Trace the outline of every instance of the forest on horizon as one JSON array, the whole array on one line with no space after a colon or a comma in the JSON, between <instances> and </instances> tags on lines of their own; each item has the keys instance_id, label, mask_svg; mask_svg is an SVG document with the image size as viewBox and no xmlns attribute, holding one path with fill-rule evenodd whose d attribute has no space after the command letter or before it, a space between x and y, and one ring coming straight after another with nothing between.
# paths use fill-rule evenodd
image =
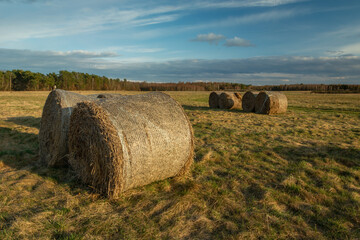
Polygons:
<instances>
[{"instance_id":1,"label":"forest on horizon","mask_svg":"<svg viewBox=\"0 0 360 240\"><path fill-rule=\"evenodd\" d=\"M6 71L0 71L0 91L33 91L50 90L55 84L57 88L68 90L121 90L144 91L243 91L251 89L254 90L292 91L311 91L321 93L360 93L360 85L348 84L295 84L273 85L255 86L238 83L220 82L189 82L165 83L132 82L126 79L112 78L85 73L77 72L73 72L62 70L58 74L53 72L48 74L36 73L30 71L18 70Z\"/></svg>"}]
</instances>

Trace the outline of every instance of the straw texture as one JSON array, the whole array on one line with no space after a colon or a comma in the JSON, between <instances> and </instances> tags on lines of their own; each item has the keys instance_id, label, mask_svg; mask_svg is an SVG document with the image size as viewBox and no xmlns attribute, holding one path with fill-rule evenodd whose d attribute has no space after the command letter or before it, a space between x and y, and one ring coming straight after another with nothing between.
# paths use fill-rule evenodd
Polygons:
<instances>
[{"instance_id":1,"label":"straw texture","mask_svg":"<svg viewBox=\"0 0 360 240\"><path fill-rule=\"evenodd\" d=\"M181 106L177 102L167 95L159 92L153 92L145 94L120 97L93 102L89 101L78 103L71 117L69 138L70 156L70 164L76 170L83 181L92 186L100 193L105 194L112 198L118 197L122 192L135 187L141 186L170 177L184 174L189 168L193 160L194 139L191 125Z\"/></svg>"},{"instance_id":2,"label":"straw texture","mask_svg":"<svg viewBox=\"0 0 360 240\"><path fill-rule=\"evenodd\" d=\"M222 109L241 109L241 101L242 97L240 93L232 93L224 92L220 94L219 99L219 107Z\"/></svg>"},{"instance_id":3,"label":"straw texture","mask_svg":"<svg viewBox=\"0 0 360 240\"><path fill-rule=\"evenodd\" d=\"M255 111L256 113L265 114L272 114L285 113L287 110L288 103L287 98L283 93L279 92L266 91L262 91L257 95L255 103Z\"/></svg>"},{"instance_id":4,"label":"straw texture","mask_svg":"<svg viewBox=\"0 0 360 240\"><path fill-rule=\"evenodd\" d=\"M219 97L220 93L216 92L211 92L209 96L209 107L212 108L219 108Z\"/></svg>"},{"instance_id":5,"label":"straw texture","mask_svg":"<svg viewBox=\"0 0 360 240\"><path fill-rule=\"evenodd\" d=\"M91 96L96 96L96 98L111 98L123 96L121 94L117 94L113 93L115 94L107 93L100 93L102 94L98 94L88 95Z\"/></svg>"},{"instance_id":6,"label":"straw texture","mask_svg":"<svg viewBox=\"0 0 360 240\"><path fill-rule=\"evenodd\" d=\"M255 103L256 97L258 94L258 92L248 91L243 95L242 100L242 109L246 112L255 112Z\"/></svg>"},{"instance_id":7,"label":"straw texture","mask_svg":"<svg viewBox=\"0 0 360 240\"><path fill-rule=\"evenodd\" d=\"M78 102L88 100L94 99L94 97L89 97L59 89L56 89L50 92L44 105L39 133L39 153L41 162L48 166L62 166L67 164L68 144L67 145L68 137L68 133L70 117L73 108Z\"/></svg>"}]
</instances>

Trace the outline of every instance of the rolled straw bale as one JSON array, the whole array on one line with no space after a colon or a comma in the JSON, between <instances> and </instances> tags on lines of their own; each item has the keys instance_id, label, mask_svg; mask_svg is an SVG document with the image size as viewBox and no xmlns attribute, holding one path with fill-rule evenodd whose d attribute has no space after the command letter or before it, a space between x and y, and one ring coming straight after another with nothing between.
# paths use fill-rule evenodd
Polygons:
<instances>
[{"instance_id":1,"label":"rolled straw bale","mask_svg":"<svg viewBox=\"0 0 360 240\"><path fill-rule=\"evenodd\" d=\"M255 112L257 113L266 114L270 114L285 113L287 109L288 103L287 98L283 93L279 92L266 91L262 91L256 96L255 107Z\"/></svg>"},{"instance_id":2,"label":"rolled straw bale","mask_svg":"<svg viewBox=\"0 0 360 240\"><path fill-rule=\"evenodd\" d=\"M224 92L220 94L219 99L219 107L222 109L241 109L241 101L242 97L240 93L232 93Z\"/></svg>"},{"instance_id":3,"label":"rolled straw bale","mask_svg":"<svg viewBox=\"0 0 360 240\"><path fill-rule=\"evenodd\" d=\"M97 94L87 95L89 96L93 96L97 98L112 98L122 96L121 94L117 94L113 93L115 94L109 93L100 93L102 94Z\"/></svg>"},{"instance_id":4,"label":"rolled straw bale","mask_svg":"<svg viewBox=\"0 0 360 240\"><path fill-rule=\"evenodd\" d=\"M242 94L238 92L236 92L234 93L237 98L241 100L242 100Z\"/></svg>"},{"instance_id":5,"label":"rolled straw bale","mask_svg":"<svg viewBox=\"0 0 360 240\"><path fill-rule=\"evenodd\" d=\"M255 103L256 97L258 93L259 92L248 91L243 95L242 100L242 109L246 112L254 112L255 110Z\"/></svg>"},{"instance_id":6,"label":"rolled straw bale","mask_svg":"<svg viewBox=\"0 0 360 240\"><path fill-rule=\"evenodd\" d=\"M219 108L219 97L220 93L216 92L211 92L209 96L209 107L212 108Z\"/></svg>"},{"instance_id":7,"label":"rolled straw bale","mask_svg":"<svg viewBox=\"0 0 360 240\"><path fill-rule=\"evenodd\" d=\"M67 161L68 147L67 140L68 142L68 132L70 117L73 108L78 102L93 99L95 98L59 89L56 89L50 92L44 105L39 133L39 153L41 162L49 166L59 166L66 165Z\"/></svg>"},{"instance_id":8,"label":"rolled straw bale","mask_svg":"<svg viewBox=\"0 0 360 240\"><path fill-rule=\"evenodd\" d=\"M188 170L193 160L194 141L191 124L181 106L174 100L166 94L158 92L152 92L146 94L126 96L94 102L89 101L78 103L71 116L69 136L70 163L83 181L91 186L99 193L115 198L122 192L132 188L145 185L152 182L183 174Z\"/></svg>"}]
</instances>

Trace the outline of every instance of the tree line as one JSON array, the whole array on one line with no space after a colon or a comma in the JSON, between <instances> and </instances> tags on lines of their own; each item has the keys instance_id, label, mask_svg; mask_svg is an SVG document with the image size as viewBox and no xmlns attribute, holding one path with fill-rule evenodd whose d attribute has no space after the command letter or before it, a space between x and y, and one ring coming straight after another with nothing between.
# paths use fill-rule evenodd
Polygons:
<instances>
[{"instance_id":1,"label":"tree line","mask_svg":"<svg viewBox=\"0 0 360 240\"><path fill-rule=\"evenodd\" d=\"M53 72L48 74L36 73L30 71L18 70L13 70L11 71L0 71L0 90L4 91L15 90L13 91L49 90L55 85L59 88L69 90L110 90L121 89L122 85L124 85L124 81L121 82L119 79L110 79L103 76L99 76L92 74L65 71L61 71L57 74Z\"/></svg>"},{"instance_id":2,"label":"tree line","mask_svg":"<svg viewBox=\"0 0 360 240\"><path fill-rule=\"evenodd\" d=\"M13 70L11 71L0 71L0 91L8 91L12 90L17 91L27 91L50 90L55 84L57 88L68 90L123 90L146 91L205 91L230 90L239 91L248 88L249 85L235 83L213 82L189 82L167 83L130 82L126 78L122 79L117 78L115 79L86 73L76 72L71 72L63 70L58 73L52 73L44 74L21 70Z\"/></svg>"},{"instance_id":3,"label":"tree line","mask_svg":"<svg viewBox=\"0 0 360 240\"><path fill-rule=\"evenodd\" d=\"M288 85L284 84L285 85L275 85L255 86L251 86L251 89L256 90L280 91L311 91L315 93L360 93L360 85L352 84L328 84L330 85L322 84L292 84Z\"/></svg>"},{"instance_id":4,"label":"tree line","mask_svg":"<svg viewBox=\"0 0 360 240\"><path fill-rule=\"evenodd\" d=\"M72 72L63 70L58 73L53 72L48 74L36 73L30 71L18 70L0 71L0 91L29 91L50 90L55 84L57 88L68 90L122 90L145 91L233 91L244 91L249 89L258 90L287 91L296 91L331 92L360 92L360 85L338 84L327 85L323 84L307 84L275 85L255 86L238 83L216 82L189 82L167 83L130 82L126 79L112 78L85 73L77 72Z\"/></svg>"}]
</instances>

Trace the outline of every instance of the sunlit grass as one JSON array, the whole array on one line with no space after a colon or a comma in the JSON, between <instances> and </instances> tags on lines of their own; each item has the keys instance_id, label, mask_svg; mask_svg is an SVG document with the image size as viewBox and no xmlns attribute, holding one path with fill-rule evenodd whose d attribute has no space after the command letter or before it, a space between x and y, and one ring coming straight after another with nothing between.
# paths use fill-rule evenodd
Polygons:
<instances>
[{"instance_id":1,"label":"sunlit grass","mask_svg":"<svg viewBox=\"0 0 360 240\"><path fill-rule=\"evenodd\" d=\"M286 114L271 116L246 113L239 110L220 110L207 108L208 92L167 92L182 104L194 128L196 157L190 173L184 178L160 181L126 192L118 201L111 201L92 193L91 188L78 181L71 169L49 169L38 165L38 145L37 138L42 108L48 92L14 92L0 94L0 239L184 239L214 239L263 238L277 239L300 238L304 239L347 238L360 238L360 95L312 94L305 92L285 92L289 100L289 108ZM135 94L132 92L120 92L124 94Z\"/></svg>"}]
</instances>

